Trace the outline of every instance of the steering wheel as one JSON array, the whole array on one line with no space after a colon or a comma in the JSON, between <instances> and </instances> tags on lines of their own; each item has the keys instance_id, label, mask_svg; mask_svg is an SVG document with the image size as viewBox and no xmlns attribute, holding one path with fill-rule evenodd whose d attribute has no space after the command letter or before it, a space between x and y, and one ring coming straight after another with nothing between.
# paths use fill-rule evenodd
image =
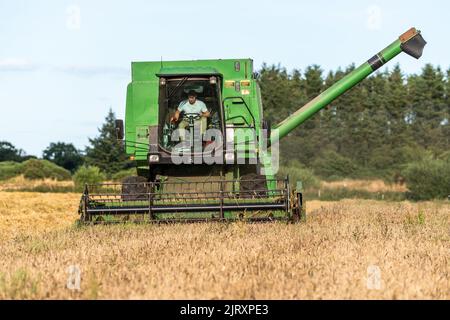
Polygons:
<instances>
[{"instance_id":1,"label":"steering wheel","mask_svg":"<svg viewBox=\"0 0 450 320\"><path fill-rule=\"evenodd\" d=\"M184 113L183 116L183 118L185 118L190 122L194 122L192 121L198 120L202 117L201 116L199 113Z\"/></svg>"}]
</instances>

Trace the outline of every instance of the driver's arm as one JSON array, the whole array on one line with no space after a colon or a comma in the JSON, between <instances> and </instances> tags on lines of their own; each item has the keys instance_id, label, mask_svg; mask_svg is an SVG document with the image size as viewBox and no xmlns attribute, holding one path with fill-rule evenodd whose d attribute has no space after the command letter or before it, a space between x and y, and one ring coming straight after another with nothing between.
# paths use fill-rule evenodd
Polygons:
<instances>
[{"instance_id":1,"label":"driver's arm","mask_svg":"<svg viewBox=\"0 0 450 320\"><path fill-rule=\"evenodd\" d=\"M180 114L183 110L184 106L186 103L186 101L181 101L174 115L173 115L170 120L173 124L174 123L178 122L180 115Z\"/></svg>"},{"instance_id":2,"label":"driver's arm","mask_svg":"<svg viewBox=\"0 0 450 320\"><path fill-rule=\"evenodd\" d=\"M202 104L201 115L201 116L205 117L209 117L210 116L210 112L208 110L206 106L207 105L202 102L203 106Z\"/></svg>"},{"instance_id":3,"label":"driver's arm","mask_svg":"<svg viewBox=\"0 0 450 320\"><path fill-rule=\"evenodd\" d=\"M180 110L177 109L175 113L171 118L170 121L173 122L177 122L179 118L180 114Z\"/></svg>"},{"instance_id":4,"label":"driver's arm","mask_svg":"<svg viewBox=\"0 0 450 320\"><path fill-rule=\"evenodd\" d=\"M210 112L207 110L206 112L202 112L201 115L204 117L210 117Z\"/></svg>"}]
</instances>

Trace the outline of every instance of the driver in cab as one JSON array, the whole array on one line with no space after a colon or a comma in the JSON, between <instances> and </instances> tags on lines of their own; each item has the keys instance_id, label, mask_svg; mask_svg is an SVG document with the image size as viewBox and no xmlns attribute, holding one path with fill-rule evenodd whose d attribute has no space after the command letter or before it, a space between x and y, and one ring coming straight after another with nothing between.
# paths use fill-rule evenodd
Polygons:
<instances>
[{"instance_id":1,"label":"driver in cab","mask_svg":"<svg viewBox=\"0 0 450 320\"><path fill-rule=\"evenodd\" d=\"M200 133L203 134L206 128L206 118L210 117L210 113L207 108L204 102L197 99L197 93L194 91L190 91L188 94L188 99L181 102L180 103L175 114L171 117L170 122L174 123L178 122L181 112L183 112L187 115L191 114L191 115L195 114L201 117L200 128ZM183 132L189 126L189 122L186 116L182 120L179 125L179 129L185 129L181 131ZM183 141L185 137L181 137Z\"/></svg>"}]
</instances>

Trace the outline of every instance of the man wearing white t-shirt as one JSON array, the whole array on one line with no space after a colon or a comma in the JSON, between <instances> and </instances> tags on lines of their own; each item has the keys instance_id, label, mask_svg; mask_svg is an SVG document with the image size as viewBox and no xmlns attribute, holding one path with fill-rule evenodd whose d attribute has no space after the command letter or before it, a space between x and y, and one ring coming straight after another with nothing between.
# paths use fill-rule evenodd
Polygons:
<instances>
[{"instance_id":1,"label":"man wearing white t-shirt","mask_svg":"<svg viewBox=\"0 0 450 320\"><path fill-rule=\"evenodd\" d=\"M208 111L206 106L204 102L197 100L197 95L195 91L190 91L188 95L188 99L181 102L178 107L177 110L170 120L172 122L177 122L179 118L181 112L185 112L187 114L197 114L201 116L200 132L203 134L205 130L206 126L206 118L210 116L210 112ZM183 119L179 125L179 129L184 129L190 125L187 119ZM182 136L182 141L185 138Z\"/></svg>"}]
</instances>

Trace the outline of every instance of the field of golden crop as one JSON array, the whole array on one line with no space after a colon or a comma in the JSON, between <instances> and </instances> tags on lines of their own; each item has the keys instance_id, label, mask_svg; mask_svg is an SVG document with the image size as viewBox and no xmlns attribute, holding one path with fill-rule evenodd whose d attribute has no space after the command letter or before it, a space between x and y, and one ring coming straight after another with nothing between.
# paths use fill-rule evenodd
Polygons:
<instances>
[{"instance_id":1,"label":"field of golden crop","mask_svg":"<svg viewBox=\"0 0 450 320\"><path fill-rule=\"evenodd\" d=\"M53 179L48 179L32 180L26 179L22 174L13 178L6 180L0 181L0 191L19 191L24 189L31 189L41 187L50 188L54 187L55 188L68 187L66 188L72 187L72 189L74 185L73 181L57 181Z\"/></svg>"},{"instance_id":2,"label":"field of golden crop","mask_svg":"<svg viewBox=\"0 0 450 320\"><path fill-rule=\"evenodd\" d=\"M75 227L79 194L62 194L21 192L0 192L0 299L80 299L127 298L169 299L376 299L450 299L450 204L446 202L413 203L348 200L333 202L312 201L307 204L308 216L307 222L295 225L282 223L258 224L235 223L224 224L126 225ZM67 289L70 266L76 266L81 273L80 291Z\"/></svg>"},{"instance_id":3,"label":"field of golden crop","mask_svg":"<svg viewBox=\"0 0 450 320\"><path fill-rule=\"evenodd\" d=\"M406 192L407 188L405 184L401 185L402 184L387 184L382 180L362 180L344 179L344 180L328 182L323 180L320 185L324 188L330 189L343 188L351 190L362 190L370 192Z\"/></svg>"}]
</instances>

